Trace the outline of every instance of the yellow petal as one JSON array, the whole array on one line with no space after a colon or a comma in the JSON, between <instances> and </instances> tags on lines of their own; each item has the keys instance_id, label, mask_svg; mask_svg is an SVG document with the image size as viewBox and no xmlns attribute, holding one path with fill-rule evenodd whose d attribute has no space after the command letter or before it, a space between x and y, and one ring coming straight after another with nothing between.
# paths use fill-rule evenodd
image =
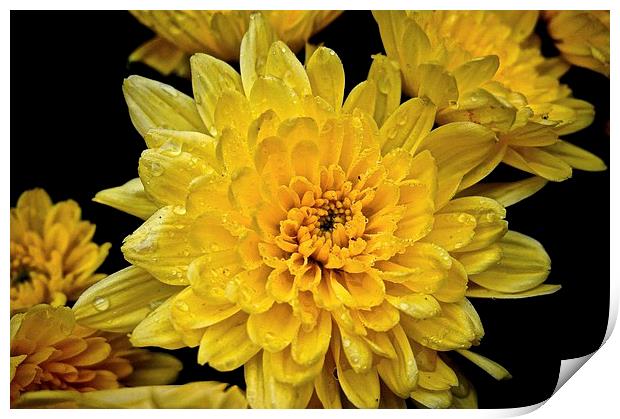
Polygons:
<instances>
[{"instance_id":1,"label":"yellow petal","mask_svg":"<svg viewBox=\"0 0 620 419\"><path fill-rule=\"evenodd\" d=\"M229 387L228 384L206 381L182 385L129 387L117 389L89 392L67 391L58 390L54 391L45 390L41 391L27 392L20 398L16 407L23 408L85 408L89 409L98 408L108 409L131 408L155 409L206 408L222 409L227 408L247 408L247 402L242 390L235 386Z\"/></svg>"},{"instance_id":2,"label":"yellow petal","mask_svg":"<svg viewBox=\"0 0 620 419\"><path fill-rule=\"evenodd\" d=\"M468 285L468 277L464 267L459 261L453 258L450 271L446 279L442 283L439 289L432 294L438 300L442 302L457 302L463 299Z\"/></svg>"},{"instance_id":3,"label":"yellow petal","mask_svg":"<svg viewBox=\"0 0 620 419\"><path fill-rule=\"evenodd\" d=\"M430 390L426 390L422 388L418 388L411 393L411 396L416 402L425 407L433 409L440 408L447 408L451 406L452 400L452 395L449 390L435 391Z\"/></svg>"},{"instance_id":4,"label":"yellow petal","mask_svg":"<svg viewBox=\"0 0 620 419\"><path fill-rule=\"evenodd\" d=\"M485 288L474 285L469 287L465 296L474 298L511 299L525 298L552 294L561 289L561 285L542 284L534 288L526 291L514 293L504 293L487 289Z\"/></svg>"},{"instance_id":5,"label":"yellow petal","mask_svg":"<svg viewBox=\"0 0 620 419\"><path fill-rule=\"evenodd\" d=\"M468 275L476 274L484 271L495 264L501 259L502 253L501 247L497 244L492 245L478 250L467 252L455 253L454 256L464 267Z\"/></svg>"},{"instance_id":6,"label":"yellow petal","mask_svg":"<svg viewBox=\"0 0 620 419\"><path fill-rule=\"evenodd\" d=\"M418 65L420 84L418 91L418 96L423 97L427 97L440 109L444 108L450 104L454 103L458 98L459 93L455 77L453 76L440 65L436 64L425 64Z\"/></svg>"},{"instance_id":7,"label":"yellow petal","mask_svg":"<svg viewBox=\"0 0 620 419\"><path fill-rule=\"evenodd\" d=\"M377 331L388 331L398 324L399 318L399 311L386 301L381 304L373 307L369 310L359 310L358 313L363 324L368 328Z\"/></svg>"},{"instance_id":8,"label":"yellow petal","mask_svg":"<svg viewBox=\"0 0 620 419\"><path fill-rule=\"evenodd\" d=\"M299 329L300 321L293 315L291 307L287 304L281 304L275 303L268 311L261 313L250 314L247 325L248 335L252 341L266 350L272 352L276 352L280 351L290 344L296 335Z\"/></svg>"},{"instance_id":9,"label":"yellow petal","mask_svg":"<svg viewBox=\"0 0 620 419\"><path fill-rule=\"evenodd\" d=\"M301 112L301 107L300 100L297 94L280 79L269 76L261 76L254 82L252 90L249 95L250 102L253 114L258 116L269 110L274 111L281 120L297 117Z\"/></svg>"},{"instance_id":10,"label":"yellow petal","mask_svg":"<svg viewBox=\"0 0 620 419\"><path fill-rule=\"evenodd\" d=\"M168 285L159 281L147 272L140 268L132 266L117 272L98 282L83 292L72 308L77 322L82 325L101 330L113 332L129 332L162 302L180 291L180 287Z\"/></svg>"},{"instance_id":11,"label":"yellow petal","mask_svg":"<svg viewBox=\"0 0 620 419\"><path fill-rule=\"evenodd\" d=\"M416 319L423 319L433 317L439 315L441 312L441 307L437 300L431 295L416 293L409 293L405 295L397 297L388 295L386 298L391 304L406 314Z\"/></svg>"},{"instance_id":12,"label":"yellow petal","mask_svg":"<svg viewBox=\"0 0 620 419\"><path fill-rule=\"evenodd\" d=\"M347 97L343 106L343 111L347 113L352 113L355 109L359 109L370 115L374 115L376 103L377 91L376 83L372 80L367 80L362 82L353 88Z\"/></svg>"},{"instance_id":13,"label":"yellow petal","mask_svg":"<svg viewBox=\"0 0 620 419\"><path fill-rule=\"evenodd\" d=\"M144 151L140 158L138 171L147 196L159 206L170 205L184 205L189 191L189 186L194 179L214 171L206 162L190 153L181 151L178 144L172 149L163 146L157 149L149 149Z\"/></svg>"},{"instance_id":14,"label":"yellow petal","mask_svg":"<svg viewBox=\"0 0 620 419\"><path fill-rule=\"evenodd\" d=\"M298 60L295 55L283 41L276 41L271 46L268 53L265 68L265 75L272 76L280 79L296 92L299 98L312 93L310 82L302 64Z\"/></svg>"},{"instance_id":15,"label":"yellow petal","mask_svg":"<svg viewBox=\"0 0 620 419\"><path fill-rule=\"evenodd\" d=\"M545 151L560 159L572 167L582 170L593 171L602 171L607 169L607 167L603 161L593 154L581 148L564 141L559 140L554 144L544 148Z\"/></svg>"},{"instance_id":16,"label":"yellow petal","mask_svg":"<svg viewBox=\"0 0 620 419\"><path fill-rule=\"evenodd\" d=\"M332 351L337 370L338 380L343 391L349 400L358 408L377 408L379 404L380 394L380 384L377 369L373 367L363 373L356 373L343 358L340 347L340 341L337 336L332 341Z\"/></svg>"},{"instance_id":17,"label":"yellow petal","mask_svg":"<svg viewBox=\"0 0 620 419\"><path fill-rule=\"evenodd\" d=\"M433 228L430 233L421 239L421 241L433 243L449 251L457 249L466 245L471 242L475 235L476 219L473 215L465 213L448 213L444 214L436 214L434 218Z\"/></svg>"},{"instance_id":18,"label":"yellow petal","mask_svg":"<svg viewBox=\"0 0 620 419\"><path fill-rule=\"evenodd\" d=\"M453 72L458 87L458 91L462 94L482 85L493 77L499 67L499 58L495 55L487 55L489 56L479 57L466 62L457 67Z\"/></svg>"},{"instance_id":19,"label":"yellow petal","mask_svg":"<svg viewBox=\"0 0 620 419\"><path fill-rule=\"evenodd\" d=\"M370 370L373 364L373 354L368 344L360 337L341 328L339 328L342 341L342 345L343 351L349 364L357 374L363 374Z\"/></svg>"},{"instance_id":20,"label":"yellow petal","mask_svg":"<svg viewBox=\"0 0 620 419\"><path fill-rule=\"evenodd\" d=\"M186 54L180 49L162 37L157 36L141 45L129 55L128 61L133 62L137 61L142 62L155 69L164 75L169 75L181 66L183 61L187 60Z\"/></svg>"},{"instance_id":21,"label":"yellow petal","mask_svg":"<svg viewBox=\"0 0 620 419\"><path fill-rule=\"evenodd\" d=\"M385 56L378 54L372 56L373 60L369 72L368 79L374 82L376 86L376 92L374 110L374 119L380 128L398 107L400 103L401 93L401 78L399 68L395 63Z\"/></svg>"},{"instance_id":22,"label":"yellow petal","mask_svg":"<svg viewBox=\"0 0 620 419\"><path fill-rule=\"evenodd\" d=\"M152 128L164 128L191 131L205 132L206 128L200 118L193 99L168 85L142 77L133 75L126 79L123 84L123 92L128 106L131 119L138 132L143 136Z\"/></svg>"},{"instance_id":23,"label":"yellow petal","mask_svg":"<svg viewBox=\"0 0 620 419\"><path fill-rule=\"evenodd\" d=\"M314 381L315 377L319 375L323 366L323 358L321 357L312 364L304 365L298 364L292 357L290 347L279 352L271 353L266 351L263 353L264 361L270 364L269 367L275 379L280 382L296 386Z\"/></svg>"},{"instance_id":24,"label":"yellow petal","mask_svg":"<svg viewBox=\"0 0 620 419\"><path fill-rule=\"evenodd\" d=\"M453 250L456 252L466 252L483 249L498 241L504 235L507 230L507 222L503 220L506 216L506 212L505 208L495 201L489 198L479 197L464 197L452 200L439 211L442 213L456 213L460 212L470 214L476 218L476 225L473 239L466 245Z\"/></svg>"},{"instance_id":25,"label":"yellow petal","mask_svg":"<svg viewBox=\"0 0 620 419\"><path fill-rule=\"evenodd\" d=\"M494 132L490 129L474 123L466 122L455 122L440 127L434 130L423 140L417 152L427 150L431 152L436 162L438 173L439 190L436 199L436 204L439 208L452 197L458 187L462 177L482 163L495 148L497 139ZM456 184L452 184L455 179Z\"/></svg>"},{"instance_id":26,"label":"yellow petal","mask_svg":"<svg viewBox=\"0 0 620 419\"><path fill-rule=\"evenodd\" d=\"M507 293L517 293L532 289L543 283L549 274L551 261L548 255L540 243L532 238L513 231L508 231L504 237L498 242L502 249L502 257L497 264L480 273L470 276L470 280L486 288L496 291Z\"/></svg>"},{"instance_id":27,"label":"yellow petal","mask_svg":"<svg viewBox=\"0 0 620 419\"><path fill-rule=\"evenodd\" d=\"M123 384L130 387L154 385L163 385L173 383L176 379L183 366L181 362L171 355L163 353L152 352L144 359L132 360L131 365L134 369L130 376L123 379Z\"/></svg>"},{"instance_id":28,"label":"yellow petal","mask_svg":"<svg viewBox=\"0 0 620 419\"><path fill-rule=\"evenodd\" d=\"M389 117L382 126L379 133L382 141L385 141L382 146L382 153L386 154L394 148L401 148L414 154L419 144L429 133L434 123L436 106L426 98L413 98L399 106Z\"/></svg>"},{"instance_id":29,"label":"yellow petal","mask_svg":"<svg viewBox=\"0 0 620 419\"><path fill-rule=\"evenodd\" d=\"M488 373L497 380L507 379L511 378L511 374L503 367L497 363L481 355L472 352L468 350L457 350L457 352L481 368Z\"/></svg>"},{"instance_id":30,"label":"yellow petal","mask_svg":"<svg viewBox=\"0 0 620 419\"><path fill-rule=\"evenodd\" d=\"M313 390L313 382L309 382L298 386L294 386L277 381L274 376L270 368L271 364L264 359L263 353L259 353L253 358L245 364L244 371L246 386L246 391L247 399L251 407L255 409L272 408L305 408L310 400Z\"/></svg>"},{"instance_id":31,"label":"yellow petal","mask_svg":"<svg viewBox=\"0 0 620 419\"><path fill-rule=\"evenodd\" d=\"M277 39L272 29L260 13L251 14L249 27L241 42L239 62L240 60L240 73L242 78L243 86L246 96L250 96L254 83L258 77L264 75L268 52L271 46Z\"/></svg>"},{"instance_id":32,"label":"yellow petal","mask_svg":"<svg viewBox=\"0 0 620 419\"><path fill-rule=\"evenodd\" d=\"M487 89L478 88L460 94L457 106L452 106L441 111L437 116L437 122L442 125L452 122L469 121L477 123L500 132L504 132L511 129L518 114L518 110L509 102L491 93Z\"/></svg>"},{"instance_id":33,"label":"yellow petal","mask_svg":"<svg viewBox=\"0 0 620 419\"><path fill-rule=\"evenodd\" d=\"M541 177L535 176L520 181L503 183L481 183L470 187L460 192L457 196L481 196L490 198L496 201L505 207L515 204L531 196L547 184L547 180Z\"/></svg>"},{"instance_id":34,"label":"yellow petal","mask_svg":"<svg viewBox=\"0 0 620 419\"><path fill-rule=\"evenodd\" d=\"M559 158L541 148L529 147L509 147L506 152L503 161L508 164L519 169L532 173L552 181L562 181L572 176L572 170L570 165Z\"/></svg>"},{"instance_id":35,"label":"yellow petal","mask_svg":"<svg viewBox=\"0 0 620 419\"><path fill-rule=\"evenodd\" d=\"M200 343L200 347L198 353L198 363L203 364L207 363L212 367L220 371L231 371L243 365L253 357L254 357L261 347L252 342L247 334L246 325L248 316L244 313L238 313L212 326L206 328Z\"/></svg>"},{"instance_id":36,"label":"yellow petal","mask_svg":"<svg viewBox=\"0 0 620 419\"><path fill-rule=\"evenodd\" d=\"M222 304L221 301L196 294L191 286L184 289L174 297L171 308L171 320L176 328L181 330L188 329L201 329L218 323L230 317L240 310L240 307L235 304L229 303Z\"/></svg>"},{"instance_id":37,"label":"yellow petal","mask_svg":"<svg viewBox=\"0 0 620 419\"><path fill-rule=\"evenodd\" d=\"M307 65L307 72L312 88L313 94L322 98L331 106L334 111L339 111L342 105L344 94L345 76L341 61L334 51L325 47L319 47L310 58Z\"/></svg>"},{"instance_id":38,"label":"yellow petal","mask_svg":"<svg viewBox=\"0 0 620 419\"><path fill-rule=\"evenodd\" d=\"M465 348L468 348L482 336L482 326L470 303L466 300L460 303L441 303L442 315L422 320L415 320L405 315L401 315L401 325L408 336L416 341L429 348L441 351Z\"/></svg>"},{"instance_id":39,"label":"yellow petal","mask_svg":"<svg viewBox=\"0 0 620 419\"><path fill-rule=\"evenodd\" d=\"M161 281L173 285L184 285L189 283L186 273L188 265L198 256L199 252L191 244L187 235L179 231L190 226L192 220L185 215L185 208L168 206L160 209L130 236L126 238L121 250L128 261L135 265L144 269Z\"/></svg>"},{"instance_id":40,"label":"yellow petal","mask_svg":"<svg viewBox=\"0 0 620 419\"><path fill-rule=\"evenodd\" d=\"M431 371L420 371L418 383L423 389L435 391L448 390L457 385L458 381L456 374L438 355L435 359L435 368Z\"/></svg>"},{"instance_id":41,"label":"yellow petal","mask_svg":"<svg viewBox=\"0 0 620 419\"><path fill-rule=\"evenodd\" d=\"M204 124L211 135L217 135L214 124L215 120L214 117L216 106L221 95L228 90L232 90L242 92L243 88L240 75L229 65L223 61L206 54L194 54L190 60L192 80L192 84L196 106Z\"/></svg>"},{"instance_id":42,"label":"yellow petal","mask_svg":"<svg viewBox=\"0 0 620 419\"><path fill-rule=\"evenodd\" d=\"M328 354L323 367L319 375L315 379L314 385L316 394L324 408L329 409L338 409L342 408L342 405L340 397L340 387L334 376L336 368L331 354Z\"/></svg>"},{"instance_id":43,"label":"yellow petal","mask_svg":"<svg viewBox=\"0 0 620 419\"><path fill-rule=\"evenodd\" d=\"M303 365L311 365L324 356L328 349L331 336L332 322L331 315L328 311L322 310L318 321L314 328L308 331L301 328L293 340L291 347L291 354L294 361Z\"/></svg>"},{"instance_id":44,"label":"yellow petal","mask_svg":"<svg viewBox=\"0 0 620 419\"><path fill-rule=\"evenodd\" d=\"M170 320L170 310L173 298L172 297L164 302L139 323L132 333L130 339L131 343L136 347L151 346L155 346L167 349L177 349L187 346L184 342L182 337L174 328Z\"/></svg>"},{"instance_id":45,"label":"yellow petal","mask_svg":"<svg viewBox=\"0 0 620 419\"><path fill-rule=\"evenodd\" d=\"M401 326L396 326L389 334L391 340L396 351L397 358L393 359L382 359L377 366L378 373L383 381L389 388L393 392L401 398L407 398L413 389L417 386L418 370L412 350L408 340Z\"/></svg>"},{"instance_id":46,"label":"yellow petal","mask_svg":"<svg viewBox=\"0 0 620 419\"><path fill-rule=\"evenodd\" d=\"M157 209L157 205L146 196L141 180L139 178L135 178L120 186L103 190L97 193L93 199L93 201L106 205L143 219L150 217Z\"/></svg>"}]
</instances>

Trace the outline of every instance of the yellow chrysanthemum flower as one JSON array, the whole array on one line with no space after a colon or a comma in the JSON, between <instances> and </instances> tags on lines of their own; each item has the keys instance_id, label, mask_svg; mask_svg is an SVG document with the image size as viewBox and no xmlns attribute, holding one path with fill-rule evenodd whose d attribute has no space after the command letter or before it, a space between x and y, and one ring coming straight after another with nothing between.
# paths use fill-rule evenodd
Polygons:
<instances>
[{"instance_id":1,"label":"yellow chrysanthemum flower","mask_svg":"<svg viewBox=\"0 0 620 419\"><path fill-rule=\"evenodd\" d=\"M130 61L142 61L166 75L175 72L183 76L189 76L189 56L195 53L206 53L226 61L237 61L242 38L248 28L250 17L253 11L249 10L216 11L180 10L155 11L137 10L131 12L139 21L154 31L158 35L134 51L130 57ZM325 10L266 10L261 12L270 23L280 39L296 52L301 49L309 38L333 21L342 12Z\"/></svg>"},{"instance_id":2,"label":"yellow chrysanthemum flower","mask_svg":"<svg viewBox=\"0 0 620 419\"><path fill-rule=\"evenodd\" d=\"M567 10L560 11L544 11L544 17L548 22L548 30L563 58L571 64L591 69L609 77L610 73L610 10L581 11Z\"/></svg>"},{"instance_id":3,"label":"yellow chrysanthemum flower","mask_svg":"<svg viewBox=\"0 0 620 419\"><path fill-rule=\"evenodd\" d=\"M193 408L204 409L242 409L247 408L247 401L242 390L235 386L228 387L225 383L211 382L196 382L183 385L148 386L95 391L86 393L73 391L39 391L26 393L16 402L15 407L20 408L61 408L116 409L120 408L167 409Z\"/></svg>"},{"instance_id":4,"label":"yellow chrysanthemum flower","mask_svg":"<svg viewBox=\"0 0 620 419\"><path fill-rule=\"evenodd\" d=\"M106 275L94 273L107 256L110 244L97 245L91 241L95 231L95 225L81 219L81 210L77 203L71 200L53 204L47 193L41 189L33 189L23 193L18 200L16 207L11 209L10 218L11 300L11 311L26 309L40 303L64 304L68 301L75 301L82 291Z\"/></svg>"},{"instance_id":5,"label":"yellow chrysanthemum flower","mask_svg":"<svg viewBox=\"0 0 620 419\"><path fill-rule=\"evenodd\" d=\"M544 59L533 31L538 15L538 11L374 11L388 57L397 63L401 70L404 91L410 96L428 97L438 107L437 122L441 124L457 121L472 121L489 127L497 133L499 142L494 150L490 151L485 162L487 171L491 170L501 161L520 169L553 181L561 181L571 176L573 168L596 171L607 168L601 160L587 151L559 139L559 135L569 134L584 128L592 122L594 115L593 107L587 102L573 98L569 88L558 81L568 67L558 59Z\"/></svg>"},{"instance_id":6,"label":"yellow chrysanthemum flower","mask_svg":"<svg viewBox=\"0 0 620 419\"><path fill-rule=\"evenodd\" d=\"M52 307L48 305L38 305L31 308L26 312L14 315L11 319L11 403L17 400L22 393L41 390L73 390L81 392L116 388L126 385L165 384L174 381L182 366L178 360L167 354L153 353L143 349L133 348L125 335L99 332L77 325L72 310L66 307Z\"/></svg>"},{"instance_id":7,"label":"yellow chrysanthemum flower","mask_svg":"<svg viewBox=\"0 0 620 419\"><path fill-rule=\"evenodd\" d=\"M240 74L224 62L200 53L191 59L194 100L167 85L132 75L123 86L132 121L149 146L139 161L140 178L97 195L96 200L149 219L125 241L122 251L133 265L88 289L76 304L76 316L85 324L105 328L133 329L131 340L135 345L174 348L199 346L198 362L226 372L244 365L248 401L251 407L304 407L317 398L323 407L374 407L397 404L410 396L425 406L442 407L455 403L452 395L468 400L454 372L437 352L456 350L500 379L509 374L494 362L468 351L484 334L480 318L465 296L515 298L554 292L558 286L542 285L550 269L549 257L537 241L508 229L503 205L485 196L453 196L486 174L478 169L486 154L479 152L497 146L494 131L470 122L456 122L433 130L436 107L427 99L414 98L400 105L400 78L387 59L376 58L367 80L356 87L344 102L344 70L335 52L321 46L313 53L305 69L285 43L278 41L260 15L254 15L241 46ZM488 185L483 193L511 203L532 192L531 180L509 190ZM113 314L96 309L98 298L108 302Z\"/></svg>"}]
</instances>

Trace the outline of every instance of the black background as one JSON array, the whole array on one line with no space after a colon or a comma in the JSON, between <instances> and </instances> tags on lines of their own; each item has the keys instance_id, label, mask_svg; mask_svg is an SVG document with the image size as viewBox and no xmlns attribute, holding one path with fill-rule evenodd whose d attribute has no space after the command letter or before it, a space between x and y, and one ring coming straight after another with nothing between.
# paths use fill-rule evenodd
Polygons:
<instances>
[{"instance_id":1,"label":"black background","mask_svg":"<svg viewBox=\"0 0 620 419\"><path fill-rule=\"evenodd\" d=\"M112 242L113 247L101 271L111 273L127 265L119 249L122 239L141 224L141 220L91 201L96 191L121 184L137 175L138 158L145 145L131 124L121 90L122 80L132 73L163 81L191 94L191 82L177 77L164 77L142 64L128 64L127 56L152 35L126 11L67 12L63 11L31 12L11 11L11 97L10 198L12 207L22 191L35 187L44 187L55 201L72 198L82 206L84 218L97 224L96 242ZM583 356L599 348L606 329L609 300L609 171L594 173L575 171L572 178L562 183L551 183L532 197L507 209L510 228L531 236L542 242L554 262L548 282L561 284L563 288L554 295L521 300L473 300L487 332L476 351L499 362L512 373L514 379L499 382L458 356L453 357L477 388L480 408L518 407L537 403L549 397L556 385L561 359ZM345 12L326 29L311 40L316 43L323 42L341 56L347 77L346 91L365 79L373 54L383 52L378 29L369 11ZM609 79L585 69L573 68L561 79L573 89L574 96L594 103L597 113L596 120L589 128L564 138L596 154L609 164ZM242 371L224 374L195 364L197 349L174 351L186 364L178 382L213 379L243 385ZM521 172L502 166L492 176L492 180L513 180L525 177ZM543 40L543 50L552 56L555 52L544 31L544 25L539 24L537 31Z\"/></svg>"}]
</instances>

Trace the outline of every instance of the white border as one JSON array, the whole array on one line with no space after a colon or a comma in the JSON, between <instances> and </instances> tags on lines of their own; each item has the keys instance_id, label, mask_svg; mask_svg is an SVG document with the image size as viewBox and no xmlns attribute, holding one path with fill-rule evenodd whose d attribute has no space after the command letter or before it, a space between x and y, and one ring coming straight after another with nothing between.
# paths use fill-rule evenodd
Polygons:
<instances>
[{"instance_id":1,"label":"white border","mask_svg":"<svg viewBox=\"0 0 620 419\"><path fill-rule=\"evenodd\" d=\"M321 415L344 417L355 417L378 414L408 417L418 414L435 417L492 417L513 416L536 410L531 416L538 418L556 417L564 414L571 416L609 417L611 412L617 412L617 378L620 374L620 363L616 354L620 353L620 341L617 334L611 335L618 313L620 269L616 263L611 268L610 318L605 339L609 339L578 374L578 379L569 380L541 409L537 409L541 404L521 409L466 411L392 411L373 412L369 411L324 411ZM245 9L249 8L264 9L310 8L317 9L400 9L429 6L440 9L577 9L581 8L598 9L612 9L612 56L616 58L617 26L616 11L611 1L595 0L568 3L564 0L542 1L527 0L515 1L474 1L462 2L443 0L424 2L384 0L380 2L363 0L354 2L316 0L299 4L284 0L248 1L239 0L215 1L128 1L112 0L101 2L56 1L52 3L43 1L11 1L3 2L11 9L49 9L50 5L60 9L137 9L141 8L158 9ZM1 116L5 134L0 144L0 168L3 180L8 180L10 171L10 68L7 62L10 58L10 13L4 13L2 20L2 50L5 64L0 67L4 81L1 92L3 100ZM1 209L5 215L0 225L2 235L0 259L4 270L8 272L9 258L8 243L6 239L9 235L9 182L3 181L0 186L4 198ZM83 411L13 411L9 415L25 418L37 414L52 418L83 415ZM181 417L191 417L198 414L207 414L225 418L247 416L249 412L241 411L195 412L187 410L173 412ZM619 74L613 67L611 81L611 115L616 116L618 92L615 81ZM290 413L281 411L255 411L250 414L254 417L284 417ZM23 130L13 132L13 138L41 135L35 122L33 131ZM617 189L611 189L611 214L619 214ZM610 232L612 238L617 238L620 232L617 219L612 217ZM5 378L2 382L3 405L8 409L8 382ZM2 351L4 359L8 358L9 336L5 331ZM110 413L106 411L88 411L89 416L108 419ZM147 413L154 418L167 417L172 412L162 411L151 411ZM301 417L314 417L318 412L306 410L294 412ZM115 411L114 415L129 417L137 413L132 411ZM611 173L611 185L619 185L617 173L614 169ZM611 256L617 255L617 243L612 239ZM588 325L575 324L575 339L579 339L579 329ZM8 361L2 365L3 377L8 377ZM8 287L3 287L2 294L3 301L8 301ZM616 156L617 145L611 139L611 155ZM40 111L33 99L32 116L36 119L36 112ZM572 366L563 368L568 372L582 362L574 361ZM43 73L45 63L41 63Z\"/></svg>"}]
</instances>

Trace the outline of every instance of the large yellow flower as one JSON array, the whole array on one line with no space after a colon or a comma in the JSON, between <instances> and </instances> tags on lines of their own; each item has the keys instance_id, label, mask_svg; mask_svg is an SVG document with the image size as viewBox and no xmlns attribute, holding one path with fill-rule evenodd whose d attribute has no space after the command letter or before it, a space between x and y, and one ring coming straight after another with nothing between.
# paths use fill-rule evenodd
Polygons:
<instances>
[{"instance_id":1,"label":"large yellow flower","mask_svg":"<svg viewBox=\"0 0 620 419\"><path fill-rule=\"evenodd\" d=\"M184 76L189 76L189 56L195 53L206 53L226 61L237 61L242 37L248 28L250 15L255 12L248 10L216 11L180 10L156 11L136 10L131 13L142 23L154 31L158 35L134 51L130 57L130 61L142 61L164 74L169 74L174 71ZM266 10L262 12L276 32L279 38L283 41L295 52L299 51L310 37L325 27L339 15L341 11L317 10Z\"/></svg>"},{"instance_id":2,"label":"large yellow flower","mask_svg":"<svg viewBox=\"0 0 620 419\"><path fill-rule=\"evenodd\" d=\"M538 15L538 11L374 11L388 57L398 63L402 73L403 89L409 96L429 97L439 109L436 119L439 124L468 120L488 126L496 132L500 141L497 147L488 154L486 164L490 170L501 161L520 169L553 181L563 180L571 176L573 168L598 171L607 168L601 160L587 151L559 139L559 135L569 134L584 128L593 121L594 108L587 102L573 98L569 88L558 81L568 67L560 59L544 59L533 31Z\"/></svg>"},{"instance_id":3,"label":"large yellow flower","mask_svg":"<svg viewBox=\"0 0 620 419\"><path fill-rule=\"evenodd\" d=\"M40 303L52 303L62 305L68 300L74 302L82 291L106 275L94 273L104 260L110 247L109 242L99 246L91 241L95 230L95 225L81 219L81 210L77 203L71 200L53 204L47 193L41 189L33 189L22 194L18 200L16 207L11 209L10 218L11 298L11 311L22 310Z\"/></svg>"},{"instance_id":4,"label":"large yellow flower","mask_svg":"<svg viewBox=\"0 0 620 419\"><path fill-rule=\"evenodd\" d=\"M552 38L556 41L556 45L565 60L574 65L591 69L609 77L610 73L610 10L581 11L565 10L561 11L545 11L544 16L548 23L548 31Z\"/></svg>"},{"instance_id":5,"label":"large yellow flower","mask_svg":"<svg viewBox=\"0 0 620 419\"><path fill-rule=\"evenodd\" d=\"M124 385L165 384L174 381L181 368L180 362L170 355L150 352L146 350L133 348L125 335L100 332L76 325L72 311L66 307L52 307L48 305L38 305L31 308L26 312L14 315L11 319L11 402L17 400L22 393L41 390L73 390L81 392L117 388Z\"/></svg>"},{"instance_id":6,"label":"large yellow flower","mask_svg":"<svg viewBox=\"0 0 620 419\"><path fill-rule=\"evenodd\" d=\"M475 183L486 173L479 169L487 149L497 146L494 131L470 122L457 122L432 130L436 107L427 99L414 98L400 105L400 77L389 61L377 57L367 80L355 88L343 104L344 71L335 51L318 47L304 68L288 47L277 39L260 15L254 15L241 46L241 75L224 62L202 53L191 57L195 101L167 85L134 76L125 81L124 89L132 121L149 146L139 161L140 178L97 195L97 200L149 219L124 242L123 253L134 266L89 288L74 307L83 324L112 329L118 316L122 328L134 328L131 339L135 345L171 348L199 345L198 360L224 372L244 366L250 407L304 407L317 398L325 408L352 405L359 407L393 406L410 397L430 407L444 407L467 395L454 371L446 364L444 352L456 350L500 379L509 374L494 362L468 351L484 334L480 319L465 295L516 298L553 292L558 286L542 285L551 266L546 252L537 241L508 229L503 205L485 196L453 197L457 191ZM484 193L510 203L531 192L530 180L510 190L490 187ZM116 310L108 315L92 306L102 296ZM148 297L161 301L162 293L175 292L153 310Z\"/></svg>"}]
</instances>

